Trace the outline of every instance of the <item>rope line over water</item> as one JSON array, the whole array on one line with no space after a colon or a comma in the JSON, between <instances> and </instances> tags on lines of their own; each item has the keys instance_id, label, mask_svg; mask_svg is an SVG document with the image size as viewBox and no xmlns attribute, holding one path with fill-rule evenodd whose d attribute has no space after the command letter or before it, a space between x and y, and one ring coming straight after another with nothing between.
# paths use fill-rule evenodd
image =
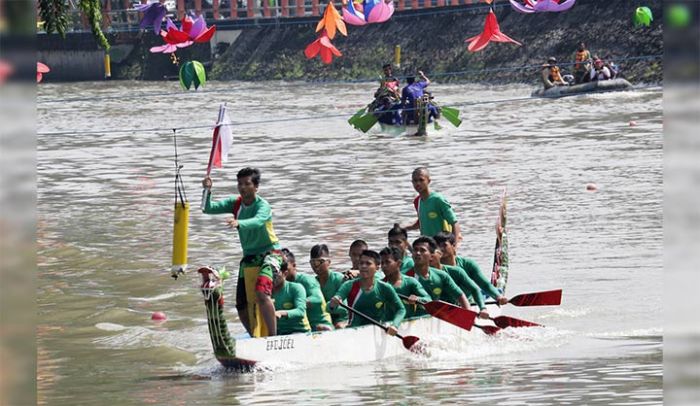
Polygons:
<instances>
[{"instance_id":1,"label":"rope line over water","mask_svg":"<svg viewBox=\"0 0 700 406\"><path fill-rule=\"evenodd\" d=\"M84 130L59 131L55 132L38 132L36 136L50 136L73 135L89 134L94 135L98 134L102 135L136 133L163 133L167 131L173 132L178 131L207 129L212 130L216 127L216 123L207 125L202 125L175 127L163 127L120 129ZM261 120L232 122L229 126L238 127L260 124L316 120L322 119L339 118L349 118L355 112L353 111L340 114L316 115ZM508 99L499 99L482 101L455 103L443 106L450 107L466 107L491 104L495 104L527 101L535 99L540 100L544 99L529 96ZM663 88L658 86L649 86L636 88L630 91L657 91ZM582 93L578 94L565 95L557 98L585 96L592 94L590 93ZM367 105L363 104L356 107L363 107ZM405 111L410 111L414 109L405 109Z\"/></svg>"}]
</instances>

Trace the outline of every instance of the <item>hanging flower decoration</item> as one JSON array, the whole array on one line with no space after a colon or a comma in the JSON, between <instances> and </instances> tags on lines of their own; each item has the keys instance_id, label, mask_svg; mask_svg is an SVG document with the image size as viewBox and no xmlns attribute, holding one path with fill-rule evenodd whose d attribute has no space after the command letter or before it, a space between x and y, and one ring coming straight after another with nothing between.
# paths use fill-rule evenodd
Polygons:
<instances>
[{"instance_id":1,"label":"hanging flower decoration","mask_svg":"<svg viewBox=\"0 0 700 406\"><path fill-rule=\"evenodd\" d=\"M188 61L182 65L179 71L179 77L182 88L188 90L194 85L195 91L200 86L206 84L206 75L204 67L200 61Z\"/></svg>"},{"instance_id":2,"label":"hanging flower decoration","mask_svg":"<svg viewBox=\"0 0 700 406\"><path fill-rule=\"evenodd\" d=\"M161 2L154 2L147 4L138 4L134 6L136 10L143 13L143 18L140 23L140 29L145 29L149 26L153 25L153 30L156 35L158 34L161 28L162 22L166 15L167 11L166 7Z\"/></svg>"},{"instance_id":3,"label":"hanging flower decoration","mask_svg":"<svg viewBox=\"0 0 700 406\"><path fill-rule=\"evenodd\" d=\"M2 85L6 80L14 71L14 69L12 65L0 59L0 85Z\"/></svg>"},{"instance_id":4,"label":"hanging flower decoration","mask_svg":"<svg viewBox=\"0 0 700 406\"><path fill-rule=\"evenodd\" d=\"M331 64L334 55L339 58L343 54L331 43L330 39L325 30L320 35L316 41L307 46L304 52L307 59L311 59L320 54L320 58L324 64Z\"/></svg>"},{"instance_id":5,"label":"hanging flower decoration","mask_svg":"<svg viewBox=\"0 0 700 406\"><path fill-rule=\"evenodd\" d=\"M332 0L331 0L326 7L322 18L317 25L316 32L325 30L328 38L333 39L337 31L346 36L347 36L347 31L346 26L341 16L334 7Z\"/></svg>"},{"instance_id":6,"label":"hanging flower decoration","mask_svg":"<svg viewBox=\"0 0 700 406\"><path fill-rule=\"evenodd\" d=\"M50 72L50 68L46 65L40 62L37 62L37 70L36 79L37 83L41 82L43 78L43 74L46 73Z\"/></svg>"},{"instance_id":7,"label":"hanging flower decoration","mask_svg":"<svg viewBox=\"0 0 700 406\"><path fill-rule=\"evenodd\" d=\"M476 52L485 48L489 42L510 42L518 45L522 45L521 43L509 37L500 31L500 28L493 9L490 9L485 21L483 32L476 36L466 39L465 42L469 42L468 49L471 52Z\"/></svg>"},{"instance_id":8,"label":"hanging flower decoration","mask_svg":"<svg viewBox=\"0 0 700 406\"><path fill-rule=\"evenodd\" d=\"M349 24L359 26L365 25L369 23L381 23L390 19L394 12L394 5L392 0L358 0L357 2L344 0L345 7L342 9L344 21Z\"/></svg>"},{"instance_id":9,"label":"hanging flower decoration","mask_svg":"<svg viewBox=\"0 0 700 406\"><path fill-rule=\"evenodd\" d=\"M652 11L647 7L638 7L635 11L633 18L634 25L638 27L643 26L649 27L653 18Z\"/></svg>"},{"instance_id":10,"label":"hanging flower decoration","mask_svg":"<svg viewBox=\"0 0 700 406\"><path fill-rule=\"evenodd\" d=\"M209 42L216 30L216 25L208 28L204 19L201 15L195 20L188 16L182 19L181 29L177 28L170 18L167 19L166 26L167 31L161 31L161 36L166 43L165 45L153 47L149 51L153 53L173 53L179 48L187 47L195 43L202 43Z\"/></svg>"},{"instance_id":11,"label":"hanging flower decoration","mask_svg":"<svg viewBox=\"0 0 700 406\"><path fill-rule=\"evenodd\" d=\"M525 0L525 3L523 4L516 0L510 0L511 6L517 11L524 13L553 12L561 12L570 9L574 4L576 0Z\"/></svg>"}]
</instances>

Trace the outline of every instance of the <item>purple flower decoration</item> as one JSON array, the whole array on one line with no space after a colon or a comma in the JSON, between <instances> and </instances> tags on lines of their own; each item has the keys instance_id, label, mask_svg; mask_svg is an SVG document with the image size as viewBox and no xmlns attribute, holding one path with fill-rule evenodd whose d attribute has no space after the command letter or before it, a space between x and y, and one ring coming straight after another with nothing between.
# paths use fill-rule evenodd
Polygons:
<instances>
[{"instance_id":1,"label":"purple flower decoration","mask_svg":"<svg viewBox=\"0 0 700 406\"><path fill-rule=\"evenodd\" d=\"M157 36L159 34L162 22L165 17L167 10L165 6L159 2L153 2L155 3L143 4L139 4L134 7L137 11L142 12L144 16L140 24L140 28L144 29L149 26L153 25L154 32Z\"/></svg>"}]
</instances>

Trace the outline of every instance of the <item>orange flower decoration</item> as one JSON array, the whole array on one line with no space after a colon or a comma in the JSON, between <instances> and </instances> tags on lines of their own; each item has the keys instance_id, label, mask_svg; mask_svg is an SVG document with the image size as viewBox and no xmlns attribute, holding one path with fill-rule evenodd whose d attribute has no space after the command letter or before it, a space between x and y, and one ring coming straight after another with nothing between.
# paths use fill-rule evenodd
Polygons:
<instances>
[{"instance_id":1,"label":"orange flower decoration","mask_svg":"<svg viewBox=\"0 0 700 406\"><path fill-rule=\"evenodd\" d=\"M344 35L347 36L347 31L346 26L342 19L341 15L336 10L332 1L330 0L325 10L322 18L319 22L316 28L316 32L320 31L324 29L326 32L329 39L334 39L337 30Z\"/></svg>"}]
</instances>

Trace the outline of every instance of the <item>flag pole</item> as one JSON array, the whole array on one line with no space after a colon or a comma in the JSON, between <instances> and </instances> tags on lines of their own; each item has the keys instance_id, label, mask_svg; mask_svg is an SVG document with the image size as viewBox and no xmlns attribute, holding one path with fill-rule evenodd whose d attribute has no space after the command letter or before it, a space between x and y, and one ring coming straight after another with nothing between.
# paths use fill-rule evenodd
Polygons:
<instances>
[{"instance_id":1,"label":"flag pole","mask_svg":"<svg viewBox=\"0 0 700 406\"><path fill-rule=\"evenodd\" d=\"M207 167L206 176L208 177L211 172L213 161L216 151L219 147L219 134L221 126L224 117L226 105L225 103L220 105L220 108L216 125L214 129L213 142L208 163ZM207 200L210 194L210 189L204 188L203 187L201 205L201 210L203 211Z\"/></svg>"}]
</instances>

